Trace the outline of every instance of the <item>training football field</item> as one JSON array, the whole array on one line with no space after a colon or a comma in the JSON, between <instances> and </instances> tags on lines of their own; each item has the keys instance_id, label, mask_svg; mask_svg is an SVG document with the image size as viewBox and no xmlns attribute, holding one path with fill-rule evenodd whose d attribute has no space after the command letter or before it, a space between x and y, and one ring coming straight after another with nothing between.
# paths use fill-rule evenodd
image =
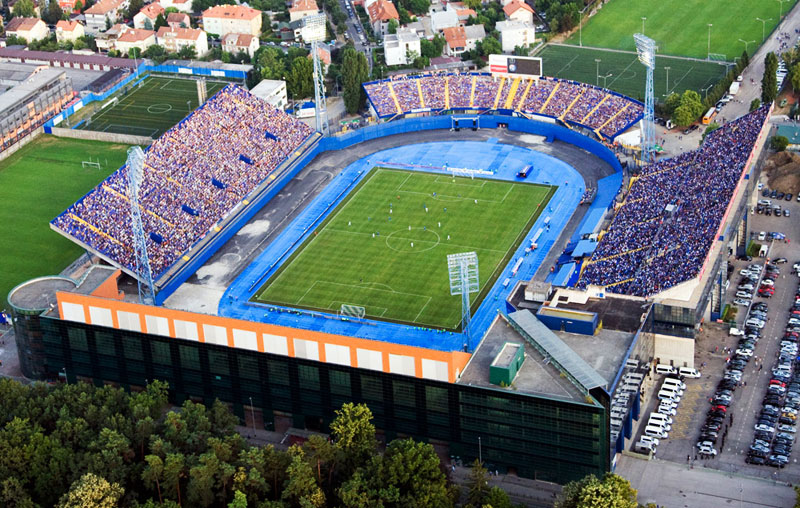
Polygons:
<instances>
[{"instance_id":1,"label":"training football field","mask_svg":"<svg viewBox=\"0 0 800 508\"><path fill-rule=\"evenodd\" d=\"M4 307L8 293L17 284L38 276L57 274L84 252L80 247L50 229L48 223L125 162L128 145L116 144L41 135L0 163L0 224L4 224L3 247L0 252L0 308ZM100 167L83 167L82 162L90 159L95 162L99 161Z\"/></svg>"},{"instance_id":2,"label":"training football field","mask_svg":"<svg viewBox=\"0 0 800 508\"><path fill-rule=\"evenodd\" d=\"M548 44L537 56L542 58L543 74L606 87L623 95L643 101L646 83L645 67L639 62L635 53L582 48L572 46ZM667 94L674 92L681 94L685 90L695 90L703 96L710 86L716 84L727 71L727 67L719 63L668 57L657 56L654 74L654 93L657 101L663 101Z\"/></svg>"},{"instance_id":3,"label":"training football field","mask_svg":"<svg viewBox=\"0 0 800 508\"><path fill-rule=\"evenodd\" d=\"M97 111L93 116L82 123L78 128L87 130L146 136L157 138L188 115L192 111L198 107L197 85L195 80L170 77L154 77L150 76L130 90L125 87L104 103L109 105ZM227 83L207 80L206 85L208 98L224 87Z\"/></svg>"},{"instance_id":4,"label":"training football field","mask_svg":"<svg viewBox=\"0 0 800 508\"><path fill-rule=\"evenodd\" d=\"M763 34L767 36L777 24L781 13L787 14L798 0L738 0L661 0L653 2L638 0L612 0L603 4L599 12L586 21L582 31L582 44L587 46L635 51L633 34L642 32L643 22L645 35L655 40L660 54L705 58L711 53L727 61L732 61L741 55L746 46L740 39L749 43L748 53L752 56L762 42L762 22L756 18L764 19ZM578 45L581 37L577 30L568 40L569 44Z\"/></svg>"},{"instance_id":5,"label":"training football field","mask_svg":"<svg viewBox=\"0 0 800 508\"><path fill-rule=\"evenodd\" d=\"M481 292L472 296L473 309L493 283L555 190L549 186L501 181L380 168L375 168L365 178L267 282L254 297L255 301L309 309L338 312L343 304L365 307L366 317L454 330L460 327L461 296L450 296L447 263L447 254L475 251L479 261Z\"/></svg>"}]
</instances>

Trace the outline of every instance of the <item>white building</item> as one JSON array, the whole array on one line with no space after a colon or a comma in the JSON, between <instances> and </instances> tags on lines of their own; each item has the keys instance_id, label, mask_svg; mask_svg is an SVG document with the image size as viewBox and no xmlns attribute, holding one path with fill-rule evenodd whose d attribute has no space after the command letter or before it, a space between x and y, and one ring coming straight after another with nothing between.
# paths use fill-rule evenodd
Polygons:
<instances>
[{"instance_id":1,"label":"white building","mask_svg":"<svg viewBox=\"0 0 800 508\"><path fill-rule=\"evenodd\" d=\"M326 35L326 23L327 19L325 13L315 13L312 15L306 16L290 23L290 27L294 30L294 37L296 41L311 42L324 40Z\"/></svg>"},{"instance_id":2,"label":"white building","mask_svg":"<svg viewBox=\"0 0 800 508\"><path fill-rule=\"evenodd\" d=\"M388 25L391 20L399 21L399 15L393 3L388 0L376 0L367 7L367 11L374 34L382 39L388 32Z\"/></svg>"},{"instance_id":3,"label":"white building","mask_svg":"<svg viewBox=\"0 0 800 508\"><path fill-rule=\"evenodd\" d=\"M533 25L534 10L527 4L520 0L513 0L513 1L505 5L503 9L507 20L515 20L528 23Z\"/></svg>"},{"instance_id":4,"label":"white building","mask_svg":"<svg viewBox=\"0 0 800 508\"><path fill-rule=\"evenodd\" d=\"M535 27L528 23L515 20L509 20L507 21L501 21L496 23L496 29L500 34L500 40L503 52L512 53L517 46L526 47L535 43Z\"/></svg>"},{"instance_id":5,"label":"white building","mask_svg":"<svg viewBox=\"0 0 800 508\"><path fill-rule=\"evenodd\" d=\"M85 35L84 28L82 24L77 21L71 21L59 20L56 25L56 38L59 43L69 41L73 42L81 37Z\"/></svg>"},{"instance_id":6,"label":"white building","mask_svg":"<svg viewBox=\"0 0 800 508\"><path fill-rule=\"evenodd\" d=\"M249 34L230 33L221 38L222 51L236 55L240 52L247 53L252 59L259 46L259 38Z\"/></svg>"},{"instance_id":7,"label":"white building","mask_svg":"<svg viewBox=\"0 0 800 508\"><path fill-rule=\"evenodd\" d=\"M157 2L145 5L133 18L134 28L153 30L157 19L158 15L165 15L165 9Z\"/></svg>"},{"instance_id":8,"label":"white building","mask_svg":"<svg viewBox=\"0 0 800 508\"><path fill-rule=\"evenodd\" d=\"M114 24L121 20L123 11L128 8L128 0L101 0L84 12L86 23L86 32L93 34L105 30L108 22Z\"/></svg>"},{"instance_id":9,"label":"white building","mask_svg":"<svg viewBox=\"0 0 800 508\"><path fill-rule=\"evenodd\" d=\"M399 28L396 34L387 34L384 39L384 48L386 65L406 65L412 63L408 61L407 56L413 53L417 56L421 55L420 38L415 31L403 28Z\"/></svg>"},{"instance_id":10,"label":"white building","mask_svg":"<svg viewBox=\"0 0 800 508\"><path fill-rule=\"evenodd\" d=\"M14 35L24 39L29 42L46 38L50 33L46 24L40 18L29 18L17 17L8 22L6 29L6 35Z\"/></svg>"},{"instance_id":11,"label":"white building","mask_svg":"<svg viewBox=\"0 0 800 508\"><path fill-rule=\"evenodd\" d=\"M156 35L157 44L161 45L169 52L177 52L185 47L194 46L197 57L201 57L208 53L207 33L202 30L189 28L175 28L167 26L161 26Z\"/></svg>"},{"instance_id":12,"label":"white building","mask_svg":"<svg viewBox=\"0 0 800 508\"><path fill-rule=\"evenodd\" d=\"M459 21L457 12L453 10L446 10L439 12L435 12L430 16L431 24L431 28L434 33L441 33L447 28L451 28L459 26Z\"/></svg>"},{"instance_id":13,"label":"white building","mask_svg":"<svg viewBox=\"0 0 800 508\"><path fill-rule=\"evenodd\" d=\"M289 7L290 21L296 21L304 17L317 14L319 10L315 0L294 0L292 3L292 7Z\"/></svg>"},{"instance_id":14,"label":"white building","mask_svg":"<svg viewBox=\"0 0 800 508\"><path fill-rule=\"evenodd\" d=\"M249 92L257 97L261 98L280 110L284 110L288 104L288 100L286 82L282 80L265 80L260 81L254 88L252 88Z\"/></svg>"},{"instance_id":15,"label":"white building","mask_svg":"<svg viewBox=\"0 0 800 508\"><path fill-rule=\"evenodd\" d=\"M208 33L215 34L221 37L229 33L244 33L256 36L260 35L262 18L260 11L241 5L217 5L204 11L202 17L204 30Z\"/></svg>"},{"instance_id":16,"label":"white building","mask_svg":"<svg viewBox=\"0 0 800 508\"><path fill-rule=\"evenodd\" d=\"M149 47L156 44L156 39L155 32L151 30L135 29L130 29L130 28L121 33L114 44L116 50L120 51L123 55L128 53L133 48L138 48L142 53Z\"/></svg>"}]
</instances>

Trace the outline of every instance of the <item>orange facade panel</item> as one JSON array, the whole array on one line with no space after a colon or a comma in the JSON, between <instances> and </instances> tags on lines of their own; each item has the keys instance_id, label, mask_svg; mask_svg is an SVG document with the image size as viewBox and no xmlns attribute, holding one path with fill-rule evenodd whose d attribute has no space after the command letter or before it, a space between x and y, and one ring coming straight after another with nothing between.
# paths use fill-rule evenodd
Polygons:
<instances>
[{"instance_id":1,"label":"orange facade panel","mask_svg":"<svg viewBox=\"0 0 800 508\"><path fill-rule=\"evenodd\" d=\"M455 382L471 357L469 353L457 351L446 352L385 342L275 325L138 304L100 297L60 291L57 295L60 318L84 323L221 345L330 363L449 382ZM103 287L103 293L110 297L109 288Z\"/></svg>"}]
</instances>

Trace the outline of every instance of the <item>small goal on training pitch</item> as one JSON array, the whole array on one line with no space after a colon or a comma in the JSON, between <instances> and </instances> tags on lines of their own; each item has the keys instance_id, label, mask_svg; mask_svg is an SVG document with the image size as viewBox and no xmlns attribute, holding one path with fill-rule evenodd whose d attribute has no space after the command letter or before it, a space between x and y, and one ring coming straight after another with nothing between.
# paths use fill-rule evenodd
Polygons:
<instances>
[{"instance_id":1,"label":"small goal on training pitch","mask_svg":"<svg viewBox=\"0 0 800 508\"><path fill-rule=\"evenodd\" d=\"M365 315L365 307L361 306L346 304L342 304L339 313L340 317L354 317L359 319L363 319Z\"/></svg>"}]
</instances>

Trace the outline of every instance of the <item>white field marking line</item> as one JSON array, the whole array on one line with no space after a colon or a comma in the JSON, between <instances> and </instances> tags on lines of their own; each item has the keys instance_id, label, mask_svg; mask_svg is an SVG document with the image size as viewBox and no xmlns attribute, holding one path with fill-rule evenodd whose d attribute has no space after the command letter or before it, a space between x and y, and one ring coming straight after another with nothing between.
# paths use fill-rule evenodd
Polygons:
<instances>
[{"instance_id":1,"label":"white field marking line","mask_svg":"<svg viewBox=\"0 0 800 508\"><path fill-rule=\"evenodd\" d=\"M400 190L396 192L415 194L428 196L432 199L436 199L440 196L444 198L450 198L453 200L471 200L478 199L483 202L494 203L502 203L502 201L486 199L485 198L461 197L443 194L438 194L434 198L430 193L415 191Z\"/></svg>"},{"instance_id":2,"label":"white field marking line","mask_svg":"<svg viewBox=\"0 0 800 508\"><path fill-rule=\"evenodd\" d=\"M419 317L425 309L430 302L431 301L431 297L429 295L428 300L422 307L418 313L415 317L413 321L416 322L417 322Z\"/></svg>"},{"instance_id":3,"label":"white field marking line","mask_svg":"<svg viewBox=\"0 0 800 508\"><path fill-rule=\"evenodd\" d=\"M384 307L371 305L367 306L366 305L362 305L365 309L365 314L364 319L371 315L375 315L376 316L381 317L385 314L388 309ZM346 303L334 300L328 307L331 309L335 309L338 307L340 310L340 305ZM379 314L371 313L366 313L366 308L369 307L376 309L382 309ZM346 304L349 305L359 305L357 304ZM340 304L337 307L337 303Z\"/></svg>"},{"instance_id":4,"label":"white field marking line","mask_svg":"<svg viewBox=\"0 0 800 508\"><path fill-rule=\"evenodd\" d=\"M459 181L455 183L452 182L452 176L441 175L437 175L437 178L433 181L436 183L444 183L444 184L461 186L470 187L478 187L475 183L479 183L481 185L479 187L483 187L488 181L484 178L480 178L480 182L475 182L467 177L458 176L456 177ZM441 181L442 178L446 181Z\"/></svg>"},{"instance_id":5,"label":"white field marking line","mask_svg":"<svg viewBox=\"0 0 800 508\"><path fill-rule=\"evenodd\" d=\"M295 303L295 305L299 305L300 303L307 295L316 285L319 281L320 280L315 280L315 281L303 294Z\"/></svg>"},{"instance_id":6,"label":"white field marking line","mask_svg":"<svg viewBox=\"0 0 800 508\"><path fill-rule=\"evenodd\" d=\"M500 203L504 203L506 198L514 187L513 185L509 185L506 192L503 197L500 201Z\"/></svg>"},{"instance_id":7,"label":"white field marking line","mask_svg":"<svg viewBox=\"0 0 800 508\"><path fill-rule=\"evenodd\" d=\"M492 249L478 246L466 245L449 242L446 240L440 240L438 244L443 245L457 247L468 249L477 249L488 252L506 253L509 250L496 249ZM326 231L354 235L370 236L372 233L367 233L355 231L340 230L331 228L326 228ZM425 240L397 237L402 240L414 240L415 242L426 243L436 243L432 240ZM398 231L404 231L401 227Z\"/></svg>"},{"instance_id":8,"label":"white field marking line","mask_svg":"<svg viewBox=\"0 0 800 508\"><path fill-rule=\"evenodd\" d=\"M638 61L638 59L633 59L623 71L617 76L612 80L611 85L613 85L616 80L626 72L634 63Z\"/></svg>"},{"instance_id":9,"label":"white field marking line","mask_svg":"<svg viewBox=\"0 0 800 508\"><path fill-rule=\"evenodd\" d=\"M579 57L576 55L559 70L557 74L562 72L569 68L574 61Z\"/></svg>"},{"instance_id":10,"label":"white field marking line","mask_svg":"<svg viewBox=\"0 0 800 508\"><path fill-rule=\"evenodd\" d=\"M402 187L403 187L412 174L411 172L408 172L406 178L396 187L395 192L400 192ZM379 172L383 172L383 169L378 169Z\"/></svg>"},{"instance_id":11,"label":"white field marking line","mask_svg":"<svg viewBox=\"0 0 800 508\"><path fill-rule=\"evenodd\" d=\"M170 79L159 88L162 90L166 88L171 84L173 80L171 79Z\"/></svg>"},{"instance_id":12,"label":"white field marking line","mask_svg":"<svg viewBox=\"0 0 800 508\"><path fill-rule=\"evenodd\" d=\"M430 301L432 297L428 295L423 295L398 291L394 290L390 291L376 288L370 288L370 290L389 292L396 294L410 296L417 298L427 298L428 300L423 307L424 308ZM365 289L355 285L342 283L332 282L326 282L324 283L329 284L360 289ZM430 326L433 327L441 327L441 324L433 324L424 322L420 322L415 319L412 321L417 324Z\"/></svg>"},{"instance_id":13,"label":"white field marking line","mask_svg":"<svg viewBox=\"0 0 800 508\"><path fill-rule=\"evenodd\" d=\"M688 76L690 72L694 70L694 66L692 66L685 74L675 81L674 80L674 84L672 88L674 90L680 83L680 82ZM666 92L669 93L669 91Z\"/></svg>"}]
</instances>

